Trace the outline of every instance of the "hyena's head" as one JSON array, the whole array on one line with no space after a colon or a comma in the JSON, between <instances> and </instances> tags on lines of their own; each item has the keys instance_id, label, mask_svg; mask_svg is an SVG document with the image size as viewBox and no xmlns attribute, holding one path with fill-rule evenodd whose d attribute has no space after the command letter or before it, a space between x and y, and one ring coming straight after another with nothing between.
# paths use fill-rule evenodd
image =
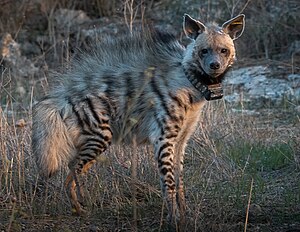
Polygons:
<instances>
[{"instance_id":1,"label":"hyena's head","mask_svg":"<svg viewBox=\"0 0 300 232\"><path fill-rule=\"evenodd\" d=\"M199 21L194 19L185 13L184 17L183 28L186 35L194 41L187 47L187 50L185 60L186 65L191 65L199 71L205 72L212 79L216 78L225 72L235 59L235 49L233 41L239 37L240 37L244 29L244 15L239 15L227 21L220 27L214 24L205 25Z\"/></svg>"}]
</instances>

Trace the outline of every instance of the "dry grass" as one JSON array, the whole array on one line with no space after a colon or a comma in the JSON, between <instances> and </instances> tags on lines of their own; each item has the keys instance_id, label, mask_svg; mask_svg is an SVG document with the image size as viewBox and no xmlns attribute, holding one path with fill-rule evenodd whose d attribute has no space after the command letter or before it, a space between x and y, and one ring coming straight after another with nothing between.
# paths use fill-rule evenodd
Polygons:
<instances>
[{"instance_id":1,"label":"dry grass","mask_svg":"<svg viewBox=\"0 0 300 232\"><path fill-rule=\"evenodd\" d=\"M280 111L273 110L271 115L250 116L242 113L233 113L224 102L209 103L204 113L203 120L191 142L186 155L185 174L189 224L187 229L197 231L242 231L247 225L247 231L280 231L298 226L300 222L299 205L299 159L299 118L295 117L276 126L270 120L279 115ZM11 100L1 111L0 166L0 229L10 231L45 231L49 230L60 231L71 231L75 227L77 231L112 231L116 230L127 231L141 230L150 231L165 231L166 223L160 218L165 214L159 188L159 179L151 148L147 147L132 148L123 146L114 146L102 156L86 178L86 203L89 213L87 217L73 217L63 184L67 170L62 170L57 176L47 182L40 179L30 150L30 111L22 115L26 125L16 113ZM248 212L248 223L244 223ZM247 209L250 197L252 202Z\"/></svg>"}]
</instances>

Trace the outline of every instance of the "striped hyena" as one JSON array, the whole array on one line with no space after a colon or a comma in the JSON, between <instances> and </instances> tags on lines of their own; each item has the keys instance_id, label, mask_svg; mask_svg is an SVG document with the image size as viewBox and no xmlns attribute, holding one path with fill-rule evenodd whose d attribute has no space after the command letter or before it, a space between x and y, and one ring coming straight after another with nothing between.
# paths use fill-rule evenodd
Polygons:
<instances>
[{"instance_id":1,"label":"striped hyena","mask_svg":"<svg viewBox=\"0 0 300 232\"><path fill-rule=\"evenodd\" d=\"M33 124L32 147L39 168L44 175L50 176L58 170L63 163L68 163L70 172L66 179L66 186L73 206L79 215L83 210L80 202L82 195L80 176L87 171L96 161L97 156L106 150L112 142L130 142L134 136L137 144L148 143L153 145L159 171L162 191L168 208L168 218L172 221L178 218L183 221L185 213L185 204L183 180L182 174L185 148L188 140L195 129L203 106L207 100L218 99L222 97L222 90L221 83L227 70L233 63L235 59L235 49L233 41L242 34L244 26L244 15L239 15L226 22L220 27L214 24L205 24L184 14L183 29L187 37L191 38L191 42L185 49L172 35L149 29L134 33L129 36L113 40L107 39L100 42L88 53L84 54L64 73L60 75L61 85L56 86L44 99L33 107Z\"/></svg>"}]
</instances>

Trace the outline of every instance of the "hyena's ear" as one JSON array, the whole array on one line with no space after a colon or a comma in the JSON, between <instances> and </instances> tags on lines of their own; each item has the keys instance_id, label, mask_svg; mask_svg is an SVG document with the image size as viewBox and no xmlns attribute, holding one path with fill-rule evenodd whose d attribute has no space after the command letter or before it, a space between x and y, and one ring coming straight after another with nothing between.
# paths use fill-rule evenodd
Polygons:
<instances>
[{"instance_id":1,"label":"hyena's ear","mask_svg":"<svg viewBox=\"0 0 300 232\"><path fill-rule=\"evenodd\" d=\"M240 37L242 34L244 30L245 20L245 15L243 14L241 14L225 22L222 26L223 31L228 34L234 40Z\"/></svg>"},{"instance_id":2,"label":"hyena's ear","mask_svg":"<svg viewBox=\"0 0 300 232\"><path fill-rule=\"evenodd\" d=\"M204 24L199 21L196 20L191 17L187 14L184 14L183 26L183 30L184 30L186 36L194 40L198 37L198 35L204 32L206 27L205 26Z\"/></svg>"}]
</instances>

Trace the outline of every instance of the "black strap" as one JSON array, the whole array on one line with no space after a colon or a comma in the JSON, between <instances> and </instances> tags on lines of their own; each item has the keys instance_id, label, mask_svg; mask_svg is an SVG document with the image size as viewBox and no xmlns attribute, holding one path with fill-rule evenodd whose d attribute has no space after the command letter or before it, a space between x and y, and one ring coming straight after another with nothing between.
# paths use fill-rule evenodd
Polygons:
<instances>
[{"instance_id":1,"label":"black strap","mask_svg":"<svg viewBox=\"0 0 300 232\"><path fill-rule=\"evenodd\" d=\"M223 96L223 91L222 87L221 82L224 78L225 74L227 70L220 76L216 79L213 80L218 80L213 82L211 77L204 72L198 72L200 71L189 69L191 70L185 70L184 68L184 72L187 78L196 89L204 96L207 101L221 99Z\"/></svg>"}]
</instances>

